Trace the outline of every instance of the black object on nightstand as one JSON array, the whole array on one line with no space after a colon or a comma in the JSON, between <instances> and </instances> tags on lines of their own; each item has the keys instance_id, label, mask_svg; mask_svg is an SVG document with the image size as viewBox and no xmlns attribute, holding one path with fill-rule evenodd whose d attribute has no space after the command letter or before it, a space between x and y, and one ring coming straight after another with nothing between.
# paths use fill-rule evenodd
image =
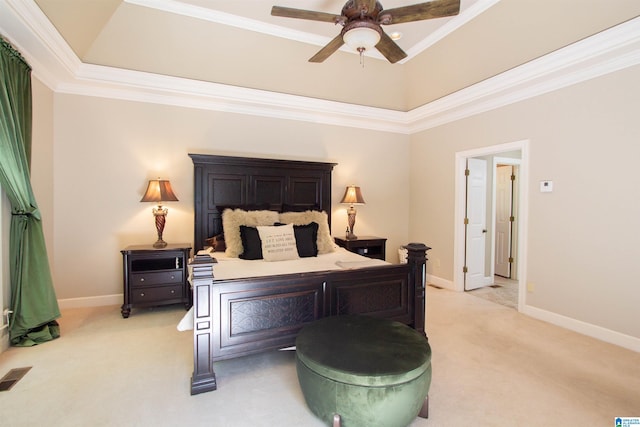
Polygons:
<instances>
[{"instance_id":1,"label":"black object on nightstand","mask_svg":"<svg viewBox=\"0 0 640 427\"><path fill-rule=\"evenodd\" d=\"M192 246L188 244L169 244L163 248L155 248L151 245L135 245L129 246L122 250L123 258L124 286L124 302L121 308L122 318L129 318L132 306L154 306L183 303L187 309L192 305L192 298L187 279L187 266Z\"/></svg>"},{"instance_id":2,"label":"black object on nightstand","mask_svg":"<svg viewBox=\"0 0 640 427\"><path fill-rule=\"evenodd\" d=\"M362 236L352 240L339 237L334 237L336 244L350 251L366 257L385 260L386 238L382 238L373 236Z\"/></svg>"}]
</instances>

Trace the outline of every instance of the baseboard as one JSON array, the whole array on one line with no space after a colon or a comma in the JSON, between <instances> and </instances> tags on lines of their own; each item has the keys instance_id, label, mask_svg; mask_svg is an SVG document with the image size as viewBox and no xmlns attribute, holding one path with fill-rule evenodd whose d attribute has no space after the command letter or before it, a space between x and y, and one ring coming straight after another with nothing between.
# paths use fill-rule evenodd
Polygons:
<instances>
[{"instance_id":1,"label":"baseboard","mask_svg":"<svg viewBox=\"0 0 640 427\"><path fill-rule=\"evenodd\" d=\"M63 299L58 300L58 304L61 310L62 309L78 308L89 307L105 306L118 305L122 305L123 299L123 294L116 294L114 295L109 295L90 297L86 297Z\"/></svg>"},{"instance_id":2,"label":"baseboard","mask_svg":"<svg viewBox=\"0 0 640 427\"><path fill-rule=\"evenodd\" d=\"M455 290L454 286L452 281L448 280L432 275L427 274L426 278L427 284L431 284L440 287L450 290Z\"/></svg>"},{"instance_id":3,"label":"baseboard","mask_svg":"<svg viewBox=\"0 0 640 427\"><path fill-rule=\"evenodd\" d=\"M525 304L520 312L531 317L556 325L575 332L637 352L640 352L640 338L627 335L562 315ZM456 291L452 281L431 275L427 275L427 283L450 290Z\"/></svg>"},{"instance_id":4,"label":"baseboard","mask_svg":"<svg viewBox=\"0 0 640 427\"><path fill-rule=\"evenodd\" d=\"M528 305L523 306L522 313L543 321L601 340L636 352L640 352L640 338L627 335L598 326L565 316Z\"/></svg>"}]
</instances>

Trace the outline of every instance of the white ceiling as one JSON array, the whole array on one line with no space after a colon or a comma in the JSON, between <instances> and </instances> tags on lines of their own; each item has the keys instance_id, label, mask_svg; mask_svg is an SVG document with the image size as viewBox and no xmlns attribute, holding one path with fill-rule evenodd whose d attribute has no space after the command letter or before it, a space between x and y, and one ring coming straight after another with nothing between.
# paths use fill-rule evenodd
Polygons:
<instances>
[{"instance_id":1,"label":"white ceiling","mask_svg":"<svg viewBox=\"0 0 640 427\"><path fill-rule=\"evenodd\" d=\"M384 27L388 33L397 29L404 34L398 43L410 56L397 64L390 64L379 55L365 58L364 68L360 66L357 55L345 51L337 52L321 64L311 64L306 61L341 30L333 24L270 16L270 8L275 5L339 14L344 0L4 0L28 21L27 25L40 34L56 34L80 63L102 66L101 73L125 70L140 71L162 77L176 77L195 82L209 82L230 86L401 111L409 111L483 82L630 20L640 15L640 0L461 0L461 12L458 16ZM388 0L381 2L387 9L416 3L420 0ZM69 57L68 53L57 53L58 57Z\"/></svg>"}]
</instances>

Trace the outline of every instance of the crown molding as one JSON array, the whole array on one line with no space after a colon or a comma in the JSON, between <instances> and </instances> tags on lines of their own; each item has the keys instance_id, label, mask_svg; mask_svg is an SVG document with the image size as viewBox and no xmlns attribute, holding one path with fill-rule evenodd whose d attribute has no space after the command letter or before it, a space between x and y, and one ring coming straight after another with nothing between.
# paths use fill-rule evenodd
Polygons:
<instances>
[{"instance_id":1,"label":"crown molding","mask_svg":"<svg viewBox=\"0 0 640 427\"><path fill-rule=\"evenodd\" d=\"M501 107L626 68L640 63L640 17L634 19L474 85L407 112L358 105L173 77L82 63L32 0L5 0L0 3L0 31L23 55L32 66L33 74L55 92L177 106L357 128L404 134L412 134Z\"/></svg>"},{"instance_id":2,"label":"crown molding","mask_svg":"<svg viewBox=\"0 0 640 427\"><path fill-rule=\"evenodd\" d=\"M411 134L515 103L633 66L640 64L640 16L602 32L481 82L412 110L408 112L409 132Z\"/></svg>"},{"instance_id":3,"label":"crown molding","mask_svg":"<svg viewBox=\"0 0 640 427\"><path fill-rule=\"evenodd\" d=\"M58 86L56 92L160 104L274 118L359 128L403 134L407 133L406 113L387 109L370 107L293 95L207 82L93 65L83 64L77 72L77 79L71 83L64 83Z\"/></svg>"},{"instance_id":4,"label":"crown molding","mask_svg":"<svg viewBox=\"0 0 640 427\"><path fill-rule=\"evenodd\" d=\"M82 63L37 5L33 0L5 0L0 3L0 31L5 38L9 39L14 46L19 49L21 53L32 67L32 74L53 90L62 82L71 82L75 79L75 75Z\"/></svg>"}]
</instances>

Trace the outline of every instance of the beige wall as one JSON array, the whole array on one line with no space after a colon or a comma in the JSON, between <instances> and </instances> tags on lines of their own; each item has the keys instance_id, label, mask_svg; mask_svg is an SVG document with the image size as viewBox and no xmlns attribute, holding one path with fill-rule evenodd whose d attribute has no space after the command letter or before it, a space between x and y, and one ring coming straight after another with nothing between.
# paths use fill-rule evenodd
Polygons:
<instances>
[{"instance_id":1,"label":"beige wall","mask_svg":"<svg viewBox=\"0 0 640 427\"><path fill-rule=\"evenodd\" d=\"M170 179L180 201L166 204L169 210L164 237L169 242L193 242L193 168L188 153L235 155L336 162L333 177L333 228L336 235L342 235L346 226L346 207L339 204L345 186L352 183L361 185L367 204L359 207L356 228L357 233L378 235L389 238L388 248L396 248L408 240L409 171L407 167L409 144L408 137L403 135L200 110L62 94L55 94L53 169L53 200L54 222L53 263L55 286L59 299L112 295L122 293L121 249L130 244L154 243L156 236L150 204L139 202L149 178L161 177ZM398 258L390 251L390 261Z\"/></svg>"},{"instance_id":2,"label":"beige wall","mask_svg":"<svg viewBox=\"0 0 640 427\"><path fill-rule=\"evenodd\" d=\"M433 247L429 259L441 261L438 269L435 262L429 262L428 273L446 280L453 280L454 232L454 173L456 152L521 140L530 140L527 281L535 285L535 291L526 295L527 305L635 337L640 337L640 326L636 314L640 293L638 281L640 250L637 239L640 234L640 200L638 186L637 163L640 158L640 121L636 118L640 107L640 67L634 67L510 106L435 128L411 137L411 185L410 236ZM539 183L543 180L554 180L554 193L539 193Z\"/></svg>"},{"instance_id":3,"label":"beige wall","mask_svg":"<svg viewBox=\"0 0 640 427\"><path fill-rule=\"evenodd\" d=\"M62 299L116 295L121 293L121 249L128 244L152 242L156 237L149 205L138 203L148 178L160 176L170 178L181 201L170 204L165 240L191 242L193 229L192 167L188 152L271 157L335 162L333 197L334 230L341 235L346 225L345 208L338 203L346 184L361 184L367 204L358 208L357 233L387 236L389 259L395 261L395 248L408 240L421 241L432 247L428 272L445 280L453 280L454 156L459 151L530 139L530 167L527 281L535 285L535 292L526 294L527 305L634 337L640 337L639 323L632 317L640 290L634 283L640 251L633 237L640 235L636 220L640 215L635 162L640 156L638 141L640 125L635 117L640 108L640 86L636 67L493 111L410 136L157 105L53 93L35 80L34 85L34 190L44 217L44 226L57 295ZM538 193L539 180L553 179L556 188L552 194Z\"/></svg>"},{"instance_id":4,"label":"beige wall","mask_svg":"<svg viewBox=\"0 0 640 427\"><path fill-rule=\"evenodd\" d=\"M31 169L31 178L34 195L42 215L42 222L44 235L50 262L53 260L52 255L54 236L53 232L54 226L54 213L53 208L54 192L53 169L54 171L53 148L54 132L53 128L54 108L54 96L52 91L36 78L32 78L33 106L32 148Z\"/></svg>"}]
</instances>

